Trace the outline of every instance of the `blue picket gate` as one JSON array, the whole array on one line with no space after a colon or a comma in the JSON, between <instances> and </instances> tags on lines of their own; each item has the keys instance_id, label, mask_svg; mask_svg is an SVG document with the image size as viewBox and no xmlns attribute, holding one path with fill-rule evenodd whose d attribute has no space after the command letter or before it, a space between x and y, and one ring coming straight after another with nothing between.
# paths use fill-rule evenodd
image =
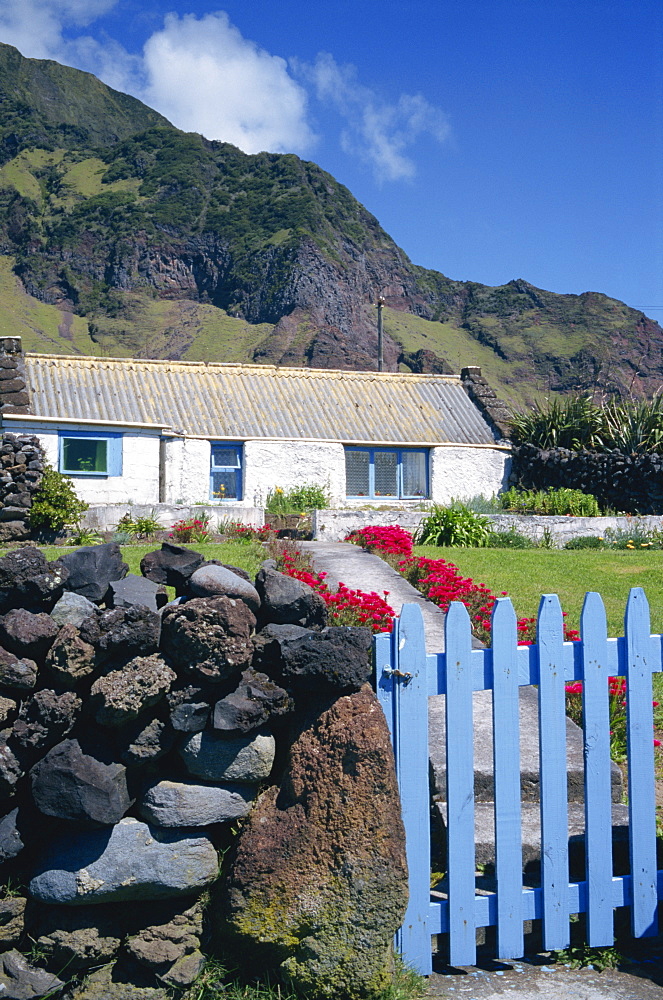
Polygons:
<instances>
[{"instance_id":1,"label":"blue picket gate","mask_svg":"<svg viewBox=\"0 0 663 1000\"><path fill-rule=\"evenodd\" d=\"M421 611L417 605L405 605L392 633L375 637L376 689L391 730L405 826L410 895L408 909L396 943L405 960L424 976L432 971L431 935L449 933L449 960L452 965L476 964L476 928L496 926L498 959L517 958L523 955L523 922L541 918L545 950L564 949L570 944L570 914L587 914L587 943L594 947L613 945L613 908L629 906L633 937L653 936L658 930L658 899L663 897L663 871L657 871L652 691L652 673L662 670L663 636L650 634L649 608L643 589L633 588L627 601L624 638L608 639L604 605L598 593L586 594L581 620L581 642L564 642L561 607L556 595L543 595L539 609L536 646L517 646L516 616L509 599L498 599L493 612L492 649L472 650L469 614L461 603L451 604L445 623L445 653L426 655ZM473 691L492 689L496 843L495 892L478 894L475 887L473 728ZM520 685L538 685L541 822L541 885L533 888L522 885L521 810L518 691ZM428 745L428 695L445 694L447 782L447 899L430 897L430 807ZM573 679L583 681L585 836L585 880L569 882L567 810L565 684ZM613 876L608 677L626 676L630 875Z\"/></svg>"}]
</instances>

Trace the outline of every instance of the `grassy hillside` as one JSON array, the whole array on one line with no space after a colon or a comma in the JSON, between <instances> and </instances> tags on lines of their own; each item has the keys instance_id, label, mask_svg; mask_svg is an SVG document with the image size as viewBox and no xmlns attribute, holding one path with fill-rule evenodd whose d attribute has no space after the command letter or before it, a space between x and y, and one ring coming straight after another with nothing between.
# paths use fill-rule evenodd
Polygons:
<instances>
[{"instance_id":1,"label":"grassy hillside","mask_svg":"<svg viewBox=\"0 0 663 1000\"><path fill-rule=\"evenodd\" d=\"M232 145L181 132L139 101L110 89L94 77L53 62L25 59L12 47L0 44L0 252L5 255L0 271L1 326L21 334L31 350L228 361L252 361L331 368L371 369L376 363L376 295L385 293L385 358L389 370L444 372L478 364L503 397L517 403L555 392L591 391L652 395L663 381L663 329L643 314L602 294L555 295L519 279L498 287L458 281L412 264L366 208L321 167L290 154L245 154Z\"/></svg>"},{"instance_id":2,"label":"grassy hillside","mask_svg":"<svg viewBox=\"0 0 663 1000\"><path fill-rule=\"evenodd\" d=\"M256 346L273 330L270 324L251 325L212 306L186 300L159 300L147 293L126 293L123 318L102 318L96 324L65 309L44 303L27 293L13 271L14 259L0 255L0 336L21 336L25 350L43 353L128 357L178 358L182 360L243 362L251 360Z\"/></svg>"}]
</instances>

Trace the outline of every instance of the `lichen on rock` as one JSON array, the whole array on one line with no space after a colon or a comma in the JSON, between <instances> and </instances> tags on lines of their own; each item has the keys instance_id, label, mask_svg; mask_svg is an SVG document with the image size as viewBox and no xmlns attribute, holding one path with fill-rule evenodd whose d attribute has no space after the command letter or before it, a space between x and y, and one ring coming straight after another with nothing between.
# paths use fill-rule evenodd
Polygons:
<instances>
[{"instance_id":1,"label":"lichen on rock","mask_svg":"<svg viewBox=\"0 0 663 1000\"><path fill-rule=\"evenodd\" d=\"M227 924L237 943L298 991L336 1000L377 997L390 981L392 966L392 939L403 918L407 900L407 874L398 793L386 720L369 685L358 692L341 698L322 712L294 741L282 785L268 789L259 800L243 830L227 880Z\"/></svg>"}]
</instances>

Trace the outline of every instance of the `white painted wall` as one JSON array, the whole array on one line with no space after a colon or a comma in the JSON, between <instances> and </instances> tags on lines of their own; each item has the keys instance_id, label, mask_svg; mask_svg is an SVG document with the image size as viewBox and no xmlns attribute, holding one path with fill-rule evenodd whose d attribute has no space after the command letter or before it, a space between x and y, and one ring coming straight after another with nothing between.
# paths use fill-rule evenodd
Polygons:
<instances>
[{"instance_id":1,"label":"white painted wall","mask_svg":"<svg viewBox=\"0 0 663 1000\"><path fill-rule=\"evenodd\" d=\"M284 490L303 485L315 484L329 490L333 504L345 502L345 459L343 445L334 443L271 440L247 441L244 448L244 503L248 505L263 506L268 492L278 486Z\"/></svg>"},{"instance_id":2,"label":"white painted wall","mask_svg":"<svg viewBox=\"0 0 663 1000\"><path fill-rule=\"evenodd\" d=\"M71 476L77 495L89 504L108 503L135 503L152 504L159 501L159 431L142 430L124 433L122 443L122 476ZM30 421L22 425L8 420L5 425L7 430L13 433L23 433L37 436L44 447L47 461L57 470L59 461L58 448L58 433L48 424L43 425ZM105 429L83 424L66 424L66 432L98 430L102 435ZM106 428L114 432L122 428Z\"/></svg>"},{"instance_id":3,"label":"white painted wall","mask_svg":"<svg viewBox=\"0 0 663 1000\"><path fill-rule=\"evenodd\" d=\"M190 438L167 438L165 442L166 460L166 489L165 502L171 504L194 503L209 500L211 447L210 441Z\"/></svg>"},{"instance_id":4,"label":"white painted wall","mask_svg":"<svg viewBox=\"0 0 663 1000\"><path fill-rule=\"evenodd\" d=\"M263 507L269 491L278 486L286 490L306 484L316 484L329 491L332 506L353 508L358 501L346 499L344 448L342 444L291 440L255 440L245 442L243 461L243 497L239 507ZM454 498L462 499L481 493L489 496L507 487L511 461L509 452L497 449L451 446L430 448L430 500L443 504ZM72 476L78 495L90 504L118 503L153 504L159 502L159 430L128 430L123 435L123 474L119 477ZM211 441L193 438L165 438L165 503L184 504L206 502L209 498ZM6 421L6 427L13 432L36 434L43 443L49 463L58 468L58 435L51 425L32 422ZM72 433L91 429L91 425L66 425ZM402 501L402 507L414 507L417 501Z\"/></svg>"},{"instance_id":5,"label":"white painted wall","mask_svg":"<svg viewBox=\"0 0 663 1000\"><path fill-rule=\"evenodd\" d=\"M452 498L465 499L480 494L490 496L508 488L508 479L511 467L511 452L488 448L468 448L460 446L432 447L430 457L430 476L431 486L430 499L437 503L448 503Z\"/></svg>"}]
</instances>

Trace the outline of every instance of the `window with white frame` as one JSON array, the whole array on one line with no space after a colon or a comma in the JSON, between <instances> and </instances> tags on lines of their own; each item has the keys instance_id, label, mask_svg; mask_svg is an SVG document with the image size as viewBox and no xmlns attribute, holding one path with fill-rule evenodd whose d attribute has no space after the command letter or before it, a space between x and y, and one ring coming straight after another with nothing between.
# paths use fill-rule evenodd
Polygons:
<instances>
[{"instance_id":1,"label":"window with white frame","mask_svg":"<svg viewBox=\"0 0 663 1000\"><path fill-rule=\"evenodd\" d=\"M211 452L210 497L214 501L237 500L242 500L242 443L212 443Z\"/></svg>"},{"instance_id":2,"label":"window with white frame","mask_svg":"<svg viewBox=\"0 0 663 1000\"><path fill-rule=\"evenodd\" d=\"M345 451L346 469L346 493L348 497L418 499L428 497L428 449L402 449L346 447Z\"/></svg>"},{"instance_id":3,"label":"window with white frame","mask_svg":"<svg viewBox=\"0 0 663 1000\"><path fill-rule=\"evenodd\" d=\"M71 432L61 431L59 435L59 471L68 475L81 476L122 476L122 433Z\"/></svg>"}]
</instances>

